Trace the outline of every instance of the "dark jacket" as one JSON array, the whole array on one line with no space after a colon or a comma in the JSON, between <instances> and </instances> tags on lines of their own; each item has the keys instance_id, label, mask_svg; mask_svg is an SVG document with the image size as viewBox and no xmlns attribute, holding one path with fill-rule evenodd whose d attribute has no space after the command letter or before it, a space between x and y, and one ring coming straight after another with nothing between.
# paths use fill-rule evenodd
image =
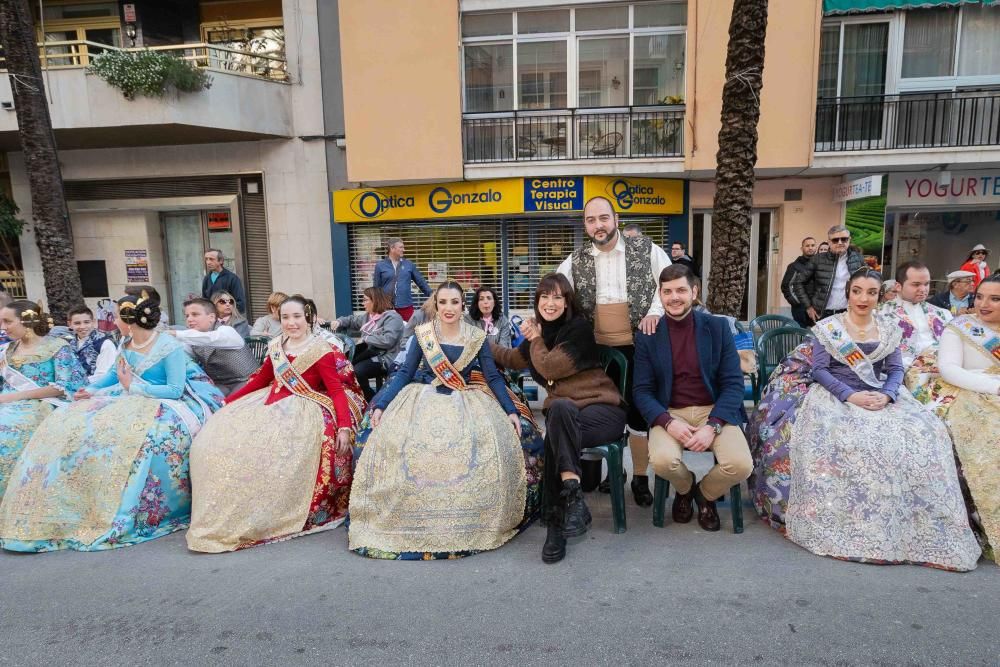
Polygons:
<instances>
[{"instance_id":1,"label":"dark jacket","mask_svg":"<svg viewBox=\"0 0 1000 667\"><path fill-rule=\"evenodd\" d=\"M743 424L747 419L743 405L744 383L740 360L728 322L724 318L694 311L695 336L703 382L714 399L713 408L710 415L733 425ZM650 424L669 409L673 379L671 341L664 315L652 336L636 331L632 399L645 420Z\"/></svg>"},{"instance_id":2,"label":"dark jacket","mask_svg":"<svg viewBox=\"0 0 1000 667\"><path fill-rule=\"evenodd\" d=\"M942 308L951 312L950 290L947 289L927 299L927 302L938 307ZM960 307L968 308L972 308L974 300L974 293L969 293L964 300L964 304Z\"/></svg>"},{"instance_id":3,"label":"dark jacket","mask_svg":"<svg viewBox=\"0 0 1000 667\"><path fill-rule=\"evenodd\" d=\"M224 267L213 284L211 278L211 274L206 274L203 279L202 288L202 297L210 300L213 293L223 291L230 293L236 301L236 307L242 313L246 314L246 302L244 289L240 279L237 275Z\"/></svg>"},{"instance_id":4,"label":"dark jacket","mask_svg":"<svg viewBox=\"0 0 1000 667\"><path fill-rule=\"evenodd\" d=\"M820 315L826 308L836 272L836 267L839 256L828 252L817 254L804 266L801 282L792 281L790 286L796 299L807 305L811 304ZM854 247L850 247L847 252L847 267L849 273L853 273L864 265L864 258L861 251Z\"/></svg>"},{"instance_id":5,"label":"dark jacket","mask_svg":"<svg viewBox=\"0 0 1000 667\"><path fill-rule=\"evenodd\" d=\"M803 301L796 294L792 287L793 282L801 282L803 274L806 272L807 265L813 258L802 255L787 266L784 276L781 283L781 291L788 303L793 306L800 306L804 309L810 307L812 294L808 291L812 289L812 285L803 285L800 291L804 291L809 300Z\"/></svg>"},{"instance_id":6,"label":"dark jacket","mask_svg":"<svg viewBox=\"0 0 1000 667\"><path fill-rule=\"evenodd\" d=\"M398 270L393 265L391 260L387 256L376 263L373 276L373 285L383 291L393 299L394 308L402 308L414 305L411 288L411 282L416 284L425 296L430 296L432 290L423 275L413 262L404 258L399 261Z\"/></svg>"},{"instance_id":7,"label":"dark jacket","mask_svg":"<svg viewBox=\"0 0 1000 667\"><path fill-rule=\"evenodd\" d=\"M685 254L680 258L676 259L671 258L672 263L686 265L696 277L700 277L700 269L694 260L689 255Z\"/></svg>"},{"instance_id":8,"label":"dark jacket","mask_svg":"<svg viewBox=\"0 0 1000 667\"><path fill-rule=\"evenodd\" d=\"M621 405L622 399L614 383L604 371L601 365L599 348L595 341L593 327L585 317L577 316L561 325L555 324L543 324L543 334L532 341L524 340L518 348L506 348L494 343L489 346L497 362L511 370L529 370L535 382L546 388L547 396L542 409L547 409L552 401L563 398L571 400L579 409L592 404Z\"/></svg>"}]
</instances>

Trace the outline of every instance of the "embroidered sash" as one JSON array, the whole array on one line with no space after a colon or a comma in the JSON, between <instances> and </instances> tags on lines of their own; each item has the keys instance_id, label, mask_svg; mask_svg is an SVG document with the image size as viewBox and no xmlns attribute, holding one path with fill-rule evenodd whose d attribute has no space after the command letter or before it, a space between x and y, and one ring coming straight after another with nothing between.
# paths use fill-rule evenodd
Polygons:
<instances>
[{"instance_id":1,"label":"embroidered sash","mask_svg":"<svg viewBox=\"0 0 1000 667\"><path fill-rule=\"evenodd\" d=\"M294 362L289 360L283 348L284 335L271 340L267 350L274 369L275 380L292 393L318 405L328 413L336 424L337 416L335 405L330 397L312 388L301 374L307 370L324 356L332 352L333 347L322 339L316 338L310 346L295 358ZM354 392L344 390L354 424L360 423L365 408Z\"/></svg>"},{"instance_id":2,"label":"embroidered sash","mask_svg":"<svg viewBox=\"0 0 1000 667\"><path fill-rule=\"evenodd\" d=\"M963 316L952 321L948 326L954 330L965 340L969 342L982 351L994 362L995 366L1000 366L1000 335L985 326L972 316Z\"/></svg>"},{"instance_id":3,"label":"embroidered sash","mask_svg":"<svg viewBox=\"0 0 1000 667\"><path fill-rule=\"evenodd\" d=\"M12 367L8 362L7 356L10 343L0 345L0 374L5 382L17 391L26 391L43 388L35 382ZM49 397L51 398L36 399L42 400L56 407L68 405L67 401Z\"/></svg>"},{"instance_id":4,"label":"embroidered sash","mask_svg":"<svg viewBox=\"0 0 1000 667\"><path fill-rule=\"evenodd\" d=\"M843 323L843 315L835 315L819 322L813 328L814 333L833 358L849 367L863 382L874 388L881 388L885 384L876 374L872 361L860 348L848 333ZM876 315L875 321L879 329L880 343L877 349L871 354L877 360L883 358L897 345L902 331ZM889 347L894 339L896 345ZM890 328L895 333L887 333Z\"/></svg>"},{"instance_id":5,"label":"embroidered sash","mask_svg":"<svg viewBox=\"0 0 1000 667\"><path fill-rule=\"evenodd\" d=\"M461 335L464 347L461 357L453 365L444 352L434 331L434 321L416 326L415 333L429 367L436 377L434 385L443 385L457 391L463 391L469 387L460 373L478 354L479 350L486 338L483 331L465 322L461 322Z\"/></svg>"}]
</instances>

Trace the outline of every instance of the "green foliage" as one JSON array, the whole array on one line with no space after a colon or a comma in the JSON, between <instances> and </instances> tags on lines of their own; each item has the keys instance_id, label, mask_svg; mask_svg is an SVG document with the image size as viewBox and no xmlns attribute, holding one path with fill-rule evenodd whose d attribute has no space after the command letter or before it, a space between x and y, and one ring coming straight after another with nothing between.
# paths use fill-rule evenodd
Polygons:
<instances>
[{"instance_id":1,"label":"green foliage","mask_svg":"<svg viewBox=\"0 0 1000 667\"><path fill-rule=\"evenodd\" d=\"M26 223L18 217L19 208L13 200L4 195L0 194L0 237L8 239L15 239L19 237L23 230Z\"/></svg>"},{"instance_id":2,"label":"green foliage","mask_svg":"<svg viewBox=\"0 0 1000 667\"><path fill-rule=\"evenodd\" d=\"M847 206L845 226L851 231L852 243L860 247L864 253L869 254L880 255L883 249L885 212L887 200L885 195L874 197L848 202Z\"/></svg>"},{"instance_id":3,"label":"green foliage","mask_svg":"<svg viewBox=\"0 0 1000 667\"><path fill-rule=\"evenodd\" d=\"M147 50L134 52L109 50L93 58L89 71L120 90L127 99L133 99L138 95L150 97L162 97L172 88L181 92L197 92L211 87L211 77L203 70L196 68L186 61L166 53Z\"/></svg>"}]
</instances>

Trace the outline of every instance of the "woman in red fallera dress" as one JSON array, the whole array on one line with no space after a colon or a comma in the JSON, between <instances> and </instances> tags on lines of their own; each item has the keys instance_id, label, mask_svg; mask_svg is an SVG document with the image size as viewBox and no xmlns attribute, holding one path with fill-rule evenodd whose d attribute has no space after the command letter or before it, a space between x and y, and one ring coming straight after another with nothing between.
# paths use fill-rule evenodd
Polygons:
<instances>
[{"instance_id":1,"label":"woman in red fallera dress","mask_svg":"<svg viewBox=\"0 0 1000 667\"><path fill-rule=\"evenodd\" d=\"M225 407L212 417L196 438L191 448L192 520L187 539L189 550L209 552L229 551L333 528L342 523L346 515L352 476L352 441L366 406L351 365L341 351L312 332L317 313L313 302L295 295L282 304L279 311L283 334L271 341L264 364L242 389L230 396Z\"/></svg>"}]
</instances>

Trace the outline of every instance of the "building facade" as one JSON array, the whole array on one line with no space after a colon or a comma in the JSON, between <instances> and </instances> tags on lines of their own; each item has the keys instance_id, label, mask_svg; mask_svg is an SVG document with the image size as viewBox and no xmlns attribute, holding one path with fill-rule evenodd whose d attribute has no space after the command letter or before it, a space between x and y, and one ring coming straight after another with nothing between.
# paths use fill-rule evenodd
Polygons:
<instances>
[{"instance_id":1,"label":"building facade","mask_svg":"<svg viewBox=\"0 0 1000 667\"><path fill-rule=\"evenodd\" d=\"M271 289L312 294L323 313L333 313L329 207L317 8L315 0L146 0L105 2L44 0L36 23L55 133L66 189L74 242L88 303L120 296L129 283L151 283L163 296L172 322L181 319L180 305L190 294L200 294L205 249L222 249L228 267L241 276L247 289L249 317L262 314ZM87 68L100 53L112 50L148 50L176 55L211 75L211 87L203 91L129 99ZM6 152L4 181L24 220L31 220L31 202L7 76L0 81L0 150ZM23 285L10 280L9 291L44 300L44 285L38 251L29 225L19 242Z\"/></svg>"}]
</instances>

